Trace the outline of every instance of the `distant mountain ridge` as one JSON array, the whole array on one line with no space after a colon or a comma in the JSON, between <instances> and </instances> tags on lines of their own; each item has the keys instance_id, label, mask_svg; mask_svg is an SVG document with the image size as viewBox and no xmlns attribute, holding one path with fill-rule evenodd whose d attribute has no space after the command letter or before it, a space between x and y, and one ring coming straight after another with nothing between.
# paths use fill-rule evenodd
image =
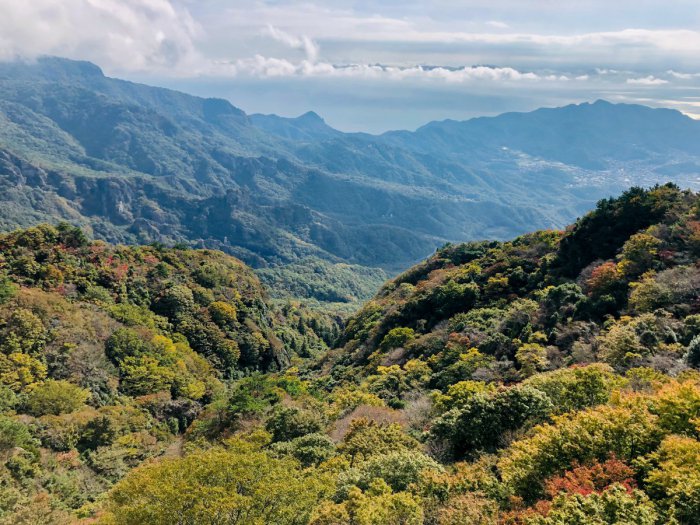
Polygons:
<instances>
[{"instance_id":1,"label":"distant mountain ridge","mask_svg":"<svg viewBox=\"0 0 700 525\"><path fill-rule=\"evenodd\" d=\"M615 104L602 100L591 103L584 103L558 108L544 108L528 113L508 113L495 117L485 117L462 121L430 122L413 133L389 132L383 137L396 138L401 145L425 152L455 153L476 145L495 148L503 146L529 154L586 168L597 169L606 167L603 160L614 156L619 160L640 160L671 150L696 155L698 150L697 140L700 136L700 127L697 122L675 110L627 104ZM537 134L532 133L533 128L538 130Z\"/></svg>"},{"instance_id":2,"label":"distant mountain ridge","mask_svg":"<svg viewBox=\"0 0 700 525\"><path fill-rule=\"evenodd\" d=\"M331 127L316 112L310 111L295 118L287 118L278 116L273 114L268 115L256 114L249 115L252 124L257 127L273 135L283 138L298 141L306 141L325 140L330 138L342 136L343 133Z\"/></svg>"},{"instance_id":3,"label":"distant mountain ridge","mask_svg":"<svg viewBox=\"0 0 700 525\"><path fill-rule=\"evenodd\" d=\"M399 271L449 241L511 237L534 229L562 227L592 207L596 200L632 186L670 181L697 189L700 171L700 124L676 111L598 102L463 121L432 122L413 132L398 131L377 135L336 131L312 111L294 119L270 115L249 115L225 100L202 98L107 77L91 63L47 57L32 63L0 63L0 228L8 229L61 218L89 228L95 236L118 242L182 242L225 250L257 268L293 264L309 258L331 264L347 263Z\"/></svg>"}]
</instances>

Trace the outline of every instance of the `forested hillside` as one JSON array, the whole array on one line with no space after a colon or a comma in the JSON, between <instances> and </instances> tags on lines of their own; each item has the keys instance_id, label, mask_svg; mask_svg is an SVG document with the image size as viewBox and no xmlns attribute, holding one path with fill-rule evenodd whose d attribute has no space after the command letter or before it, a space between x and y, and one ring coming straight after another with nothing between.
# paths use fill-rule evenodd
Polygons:
<instances>
[{"instance_id":1,"label":"forested hillside","mask_svg":"<svg viewBox=\"0 0 700 525\"><path fill-rule=\"evenodd\" d=\"M255 277L241 262L217 251L151 246L132 248L87 241L80 229L43 226L0 236L0 362L2 447L0 523L416 525L501 524L695 524L700 506L700 196L668 184L645 190L634 187L618 198L605 200L565 231L538 231L507 242L490 241L447 246L390 282L340 329L334 318L289 302L271 302Z\"/></svg>"},{"instance_id":2,"label":"forested hillside","mask_svg":"<svg viewBox=\"0 0 700 525\"><path fill-rule=\"evenodd\" d=\"M222 396L229 382L245 375L284 369L300 358L319 355L336 339L339 327L335 318L289 303L271 304L268 295L251 270L238 260L219 252L182 248L110 246L102 242L89 242L81 230L63 223L56 228L45 225L0 236L0 436L2 455L0 520L4 523L62 523L76 510L88 505L132 468L151 457L179 455L183 433L210 402Z\"/></svg>"}]
</instances>

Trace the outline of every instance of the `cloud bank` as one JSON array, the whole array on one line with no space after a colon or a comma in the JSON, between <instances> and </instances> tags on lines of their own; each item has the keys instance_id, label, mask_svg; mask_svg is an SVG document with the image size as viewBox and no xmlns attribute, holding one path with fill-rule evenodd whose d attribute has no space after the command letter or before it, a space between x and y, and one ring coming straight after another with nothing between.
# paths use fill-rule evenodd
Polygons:
<instances>
[{"instance_id":1,"label":"cloud bank","mask_svg":"<svg viewBox=\"0 0 700 525\"><path fill-rule=\"evenodd\" d=\"M423 2L419 0L364 0L350 4L344 1L240 0L0 0L0 59L54 55L94 61L109 74L193 91L199 94L226 96L246 108L266 111L324 109L340 114L339 104L354 104L342 118L379 119L380 110L395 99L403 116L408 105L415 116L411 123L430 117L468 115L480 106L484 113L601 98L673 106L695 116L698 111L700 30L692 22L700 19L700 4L695 0L672 0L662 3L652 0L588 0L574 3L545 0L476 0Z\"/></svg>"}]
</instances>

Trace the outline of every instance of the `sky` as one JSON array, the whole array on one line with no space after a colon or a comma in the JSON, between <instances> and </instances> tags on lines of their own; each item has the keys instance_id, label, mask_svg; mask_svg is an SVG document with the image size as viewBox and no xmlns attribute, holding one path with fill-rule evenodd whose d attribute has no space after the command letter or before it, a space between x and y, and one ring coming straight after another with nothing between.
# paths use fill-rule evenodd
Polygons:
<instances>
[{"instance_id":1,"label":"sky","mask_svg":"<svg viewBox=\"0 0 700 525\"><path fill-rule=\"evenodd\" d=\"M433 2L410 0L336 0L293 2L284 0L0 0L0 59L31 58L45 54L88 60L100 65L107 75L178 89L198 95L224 97L247 112L296 116L313 109L337 129L378 133L390 129L414 129L431 120L460 119L600 99L674 108L700 119L700 0L438 0Z\"/></svg>"}]
</instances>

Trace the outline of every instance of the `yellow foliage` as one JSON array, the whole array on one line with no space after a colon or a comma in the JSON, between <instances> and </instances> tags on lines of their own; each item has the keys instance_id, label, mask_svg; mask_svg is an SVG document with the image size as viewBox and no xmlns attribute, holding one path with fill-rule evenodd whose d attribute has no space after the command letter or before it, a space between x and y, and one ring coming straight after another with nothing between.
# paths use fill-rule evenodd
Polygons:
<instances>
[{"instance_id":1,"label":"yellow foliage","mask_svg":"<svg viewBox=\"0 0 700 525\"><path fill-rule=\"evenodd\" d=\"M0 353L0 383L5 385L18 392L23 390L32 385L45 379L47 375L47 367L39 360L27 354L17 352L6 355Z\"/></svg>"}]
</instances>

